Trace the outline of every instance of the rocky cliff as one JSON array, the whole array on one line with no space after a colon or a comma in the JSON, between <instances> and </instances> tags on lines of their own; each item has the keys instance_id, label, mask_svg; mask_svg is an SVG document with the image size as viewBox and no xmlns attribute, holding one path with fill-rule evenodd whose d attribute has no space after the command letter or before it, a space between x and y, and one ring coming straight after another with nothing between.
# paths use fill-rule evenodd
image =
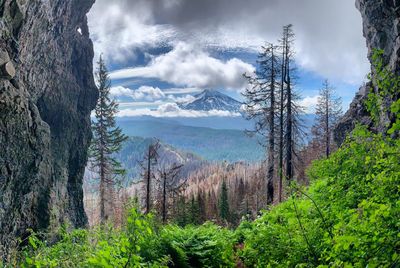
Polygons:
<instances>
[{"instance_id":1,"label":"rocky cliff","mask_svg":"<svg viewBox=\"0 0 400 268\"><path fill-rule=\"evenodd\" d=\"M89 37L86 15L95 0L0 0L0 183L0 257L9 247L14 237L25 237L27 228L42 229L68 222L74 226L84 226L87 222L82 203L82 179L87 156L87 149L91 138L90 123L90 113L98 99L92 73L93 46Z\"/></svg>"},{"instance_id":2,"label":"rocky cliff","mask_svg":"<svg viewBox=\"0 0 400 268\"><path fill-rule=\"evenodd\" d=\"M400 0L356 0L356 6L361 13L363 20L363 30L369 52L369 59L371 59L373 49L381 49L385 51L384 58L384 63L393 71L400 75ZM353 101L349 110L344 116L338 125L335 130L335 139L337 143L341 144L346 136L354 127L356 122L360 122L372 126L372 123L368 113L365 108L364 102L372 86L369 82L361 88ZM382 116L376 130L380 132L384 132L388 123L394 120L393 115L387 114ZM391 100L387 101L386 105L389 105ZM378 89L372 89L376 91ZM398 98L400 96L394 96Z\"/></svg>"}]
</instances>

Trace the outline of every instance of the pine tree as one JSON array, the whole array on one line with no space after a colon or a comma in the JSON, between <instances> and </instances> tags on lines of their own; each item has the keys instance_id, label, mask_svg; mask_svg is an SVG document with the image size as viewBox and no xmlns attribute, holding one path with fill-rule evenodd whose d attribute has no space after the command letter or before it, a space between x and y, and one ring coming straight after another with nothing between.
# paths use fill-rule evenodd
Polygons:
<instances>
[{"instance_id":1,"label":"pine tree","mask_svg":"<svg viewBox=\"0 0 400 268\"><path fill-rule=\"evenodd\" d=\"M324 155L328 158L332 150L333 143L332 142L333 137L332 132L333 128L343 113L342 110L342 103L341 98L336 96L334 88L329 84L328 80L324 81L323 86L320 90L316 111L317 116L312 131L314 137L314 141L322 145L324 149Z\"/></svg>"},{"instance_id":2,"label":"pine tree","mask_svg":"<svg viewBox=\"0 0 400 268\"><path fill-rule=\"evenodd\" d=\"M196 200L194 196L192 196L189 209L189 214L190 212L189 218L189 222L190 224L194 224L196 225L200 224L200 209L198 200Z\"/></svg>"},{"instance_id":3,"label":"pine tree","mask_svg":"<svg viewBox=\"0 0 400 268\"><path fill-rule=\"evenodd\" d=\"M222 183L220 196L219 205L219 211L220 217L222 220L229 221L230 217L229 203L228 196L228 188L226 183L225 180Z\"/></svg>"},{"instance_id":4,"label":"pine tree","mask_svg":"<svg viewBox=\"0 0 400 268\"><path fill-rule=\"evenodd\" d=\"M245 75L249 83L250 88L247 88L244 94L245 100L245 108L249 119L254 119L256 123L254 132L265 136L267 140L267 179L267 203L269 204L273 203L274 191L275 161L276 149L275 142L276 130L276 119L275 115L277 110L276 92L279 87L278 80L280 73L280 64L276 45L270 44L266 45L268 46L262 47L262 51L259 55L259 69L254 76L249 76Z\"/></svg>"},{"instance_id":5,"label":"pine tree","mask_svg":"<svg viewBox=\"0 0 400 268\"><path fill-rule=\"evenodd\" d=\"M182 195L177 197L176 212L175 219L177 224L182 227L188 224L190 218L187 212L188 211L186 199L184 195Z\"/></svg>"},{"instance_id":6,"label":"pine tree","mask_svg":"<svg viewBox=\"0 0 400 268\"><path fill-rule=\"evenodd\" d=\"M197 199L199 207L199 219L200 223L202 223L206 221L206 210L205 195L203 191L199 190L198 189Z\"/></svg>"},{"instance_id":7,"label":"pine tree","mask_svg":"<svg viewBox=\"0 0 400 268\"><path fill-rule=\"evenodd\" d=\"M111 83L105 63L101 56L98 63L98 69L96 75L99 94L99 98L95 110L95 119L92 123L92 127L93 137L90 149L90 157L92 166L99 172L100 196L100 220L102 224L107 220L108 216L106 210L106 203L112 201L112 193L115 182L117 176L124 173L120 163L115 159L114 154L120 150L123 142L127 139L120 128L116 126L116 122L115 117L118 111L118 103L110 98L110 93Z\"/></svg>"}]
</instances>

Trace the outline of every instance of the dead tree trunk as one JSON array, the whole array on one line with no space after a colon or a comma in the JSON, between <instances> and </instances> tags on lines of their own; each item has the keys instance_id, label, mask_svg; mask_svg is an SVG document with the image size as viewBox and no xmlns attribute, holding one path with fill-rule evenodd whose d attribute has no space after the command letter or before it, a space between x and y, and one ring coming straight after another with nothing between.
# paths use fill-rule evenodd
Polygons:
<instances>
[{"instance_id":1,"label":"dead tree trunk","mask_svg":"<svg viewBox=\"0 0 400 268\"><path fill-rule=\"evenodd\" d=\"M271 44L270 48L271 50L271 82L270 80L271 85L270 94L269 125L269 134L268 159L267 182L267 204L272 204L274 196L274 185L275 163L275 85L276 81L275 64L275 55L274 51L275 47Z\"/></svg>"},{"instance_id":2,"label":"dead tree trunk","mask_svg":"<svg viewBox=\"0 0 400 268\"><path fill-rule=\"evenodd\" d=\"M167 219L167 175L164 171L163 176L163 188L162 199L163 197L162 204L162 220L164 224L166 223Z\"/></svg>"},{"instance_id":3,"label":"dead tree trunk","mask_svg":"<svg viewBox=\"0 0 400 268\"><path fill-rule=\"evenodd\" d=\"M146 181L146 208L145 212L147 215L150 211L151 207L150 203L151 187L151 147L148 148L147 162Z\"/></svg>"}]
</instances>

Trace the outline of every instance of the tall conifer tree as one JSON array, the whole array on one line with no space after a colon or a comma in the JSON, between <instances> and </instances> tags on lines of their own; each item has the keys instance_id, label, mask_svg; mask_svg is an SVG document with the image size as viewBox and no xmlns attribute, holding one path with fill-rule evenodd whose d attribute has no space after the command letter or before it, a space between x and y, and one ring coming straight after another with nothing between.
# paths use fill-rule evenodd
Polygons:
<instances>
[{"instance_id":1,"label":"tall conifer tree","mask_svg":"<svg viewBox=\"0 0 400 268\"><path fill-rule=\"evenodd\" d=\"M127 139L120 128L116 126L116 122L115 117L118 111L118 103L111 99L110 96L111 81L108 72L104 59L100 56L96 77L99 94L99 98L95 110L95 119L92 123L93 138L90 148L90 155L92 167L95 168L99 175L100 207L100 220L102 224L107 220L108 216L106 209L106 205L109 205L112 200L112 195L113 189L117 176L124 173L120 163L115 159L114 154L120 150L123 142Z\"/></svg>"},{"instance_id":2,"label":"tall conifer tree","mask_svg":"<svg viewBox=\"0 0 400 268\"><path fill-rule=\"evenodd\" d=\"M220 198L219 202L219 206L220 218L226 221L229 221L230 217L230 213L228 195L228 188L225 180L223 180L221 188Z\"/></svg>"}]
</instances>

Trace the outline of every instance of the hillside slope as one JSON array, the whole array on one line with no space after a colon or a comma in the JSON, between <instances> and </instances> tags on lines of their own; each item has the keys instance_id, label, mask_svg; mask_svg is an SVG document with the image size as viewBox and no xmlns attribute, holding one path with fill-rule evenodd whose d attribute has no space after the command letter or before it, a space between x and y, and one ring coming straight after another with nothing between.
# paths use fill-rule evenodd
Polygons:
<instances>
[{"instance_id":1,"label":"hillside slope","mask_svg":"<svg viewBox=\"0 0 400 268\"><path fill-rule=\"evenodd\" d=\"M118 122L119 126L123 129L124 133L129 136L135 136L149 138L156 138L181 150L193 153L200 156L206 160L213 161L227 161L231 162L244 161L258 161L264 158L264 151L255 138L248 137L243 131L237 130L225 130L200 127L193 127L181 125L172 121L150 120L132 120L126 119Z\"/></svg>"},{"instance_id":2,"label":"hillside slope","mask_svg":"<svg viewBox=\"0 0 400 268\"><path fill-rule=\"evenodd\" d=\"M136 181L141 178L142 170L141 163L145 156L149 146L156 141L154 138L131 137L124 143L120 152L116 154L116 158L123 166L128 171L126 175L128 182ZM183 176L187 176L192 171L205 162L204 160L192 153L182 151L164 143L160 143L160 147L158 151L159 158L158 156L157 166L170 166L176 163L184 165L180 175Z\"/></svg>"}]
</instances>

